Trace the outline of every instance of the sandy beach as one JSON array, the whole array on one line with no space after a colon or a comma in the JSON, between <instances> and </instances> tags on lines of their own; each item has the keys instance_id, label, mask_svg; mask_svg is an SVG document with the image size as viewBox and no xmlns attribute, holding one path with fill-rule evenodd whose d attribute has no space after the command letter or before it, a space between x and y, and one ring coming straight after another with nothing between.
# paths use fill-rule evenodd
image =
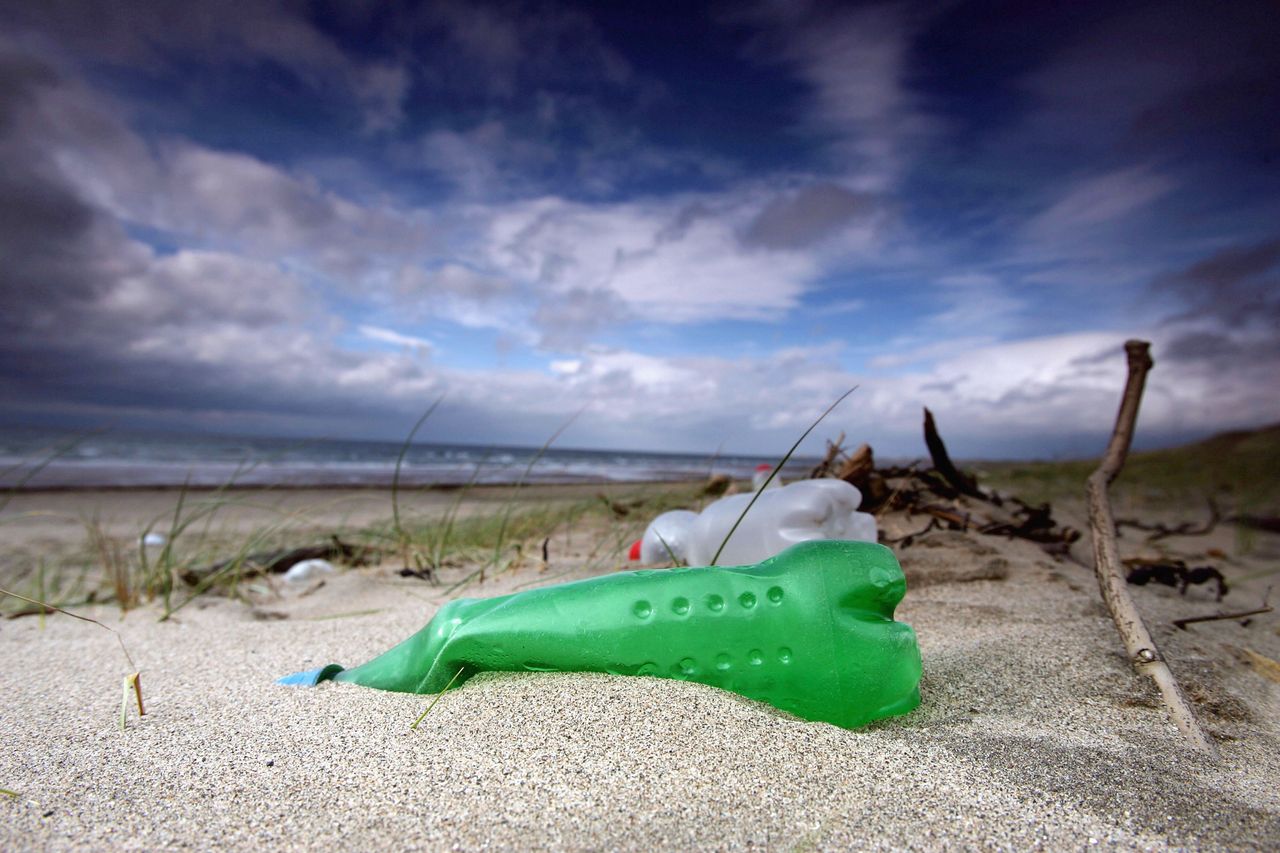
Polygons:
<instances>
[{"instance_id":1,"label":"sandy beach","mask_svg":"<svg viewBox=\"0 0 1280 853\"><path fill-rule=\"evenodd\" d=\"M3 849L301 848L520 849L831 849L972 847L1274 849L1280 845L1280 686L1251 665L1246 650L1280 659L1280 620L1274 614L1174 628L1176 618L1258 606L1280 554L1280 536L1258 532L1246 546L1227 524L1208 537L1165 540L1172 553L1218 549L1232 592L1220 606L1206 588L1134 587L1135 599L1223 753L1219 764L1188 750L1160 707L1154 687L1131 672L1089 570L1053 559L1029 542L955 531L932 531L898 552L910 586L897 618L915 626L924 658L923 705L912 714L853 731L805 721L712 687L660 679L586 674L482 675L444 696L415 732L409 727L431 699L329 683L314 689L279 687L278 676L328 663L359 664L425 624L465 567L447 570L441 586L398 576L394 559L330 576L322 587L296 591L276 583L245 601L204 595L163 623L153 605L121 615L114 603L76 608L117 630L142 674L147 714L118 729L122 677L132 671L111 632L59 614L0 621L0 706L6 747L0 755L0 839ZM0 531L8 559L82 546L82 517L95 513L114 535L132 536L173 501L172 493L32 493L10 502ZM551 541L549 569L530 561L459 593L481 597L626 567L624 546L590 559L600 530L567 530ZM268 496L323 526L366 523L389 514L385 493L293 492ZM917 528L920 522L890 517L882 521L891 534ZM1144 547L1131 533L1121 544L1126 556ZM1066 508L1067 521L1078 524L1082 508Z\"/></svg>"}]
</instances>

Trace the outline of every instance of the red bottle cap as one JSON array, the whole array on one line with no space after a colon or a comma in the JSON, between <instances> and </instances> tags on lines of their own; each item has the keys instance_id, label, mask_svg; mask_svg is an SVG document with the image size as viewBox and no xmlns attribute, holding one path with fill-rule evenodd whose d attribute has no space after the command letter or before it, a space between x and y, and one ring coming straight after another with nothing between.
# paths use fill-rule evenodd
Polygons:
<instances>
[{"instance_id":1,"label":"red bottle cap","mask_svg":"<svg viewBox=\"0 0 1280 853\"><path fill-rule=\"evenodd\" d=\"M642 540L636 540L632 545L629 552L629 559L632 561L639 561L641 554L641 548Z\"/></svg>"}]
</instances>

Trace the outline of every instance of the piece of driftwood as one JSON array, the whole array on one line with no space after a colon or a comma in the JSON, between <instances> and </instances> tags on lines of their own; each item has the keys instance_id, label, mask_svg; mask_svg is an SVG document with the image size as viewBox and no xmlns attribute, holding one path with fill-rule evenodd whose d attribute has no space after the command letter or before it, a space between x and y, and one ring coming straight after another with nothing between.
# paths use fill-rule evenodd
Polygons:
<instances>
[{"instance_id":1,"label":"piece of driftwood","mask_svg":"<svg viewBox=\"0 0 1280 853\"><path fill-rule=\"evenodd\" d=\"M311 559L341 560L351 565L365 565L377 550L364 546L357 546L341 541L335 534L328 543L322 545L255 553L244 557L225 560L201 567L185 570L181 576L184 582L195 587L212 576L226 570L239 563L245 576L283 573L297 563Z\"/></svg>"},{"instance_id":2,"label":"piece of driftwood","mask_svg":"<svg viewBox=\"0 0 1280 853\"><path fill-rule=\"evenodd\" d=\"M978 497L963 494L936 469L922 467L922 460L907 466L875 467L873 450L864 443L850 454L837 445L829 447L826 459L812 471L823 476L845 479L861 491L863 498L860 510L881 517L888 511L904 511L908 516L923 515L930 517L928 529L945 529L1024 539L1035 543L1056 559L1066 558L1079 562L1070 551L1070 545L1080 538L1080 532L1057 523L1048 504L1032 505L1011 496L1000 496L981 487L973 475L964 475ZM893 538L885 537L880 541L903 548L911 547L925 530ZM932 431L936 442L942 442L935 425ZM837 467L827 461L844 459Z\"/></svg>"},{"instance_id":3,"label":"piece of driftwood","mask_svg":"<svg viewBox=\"0 0 1280 853\"><path fill-rule=\"evenodd\" d=\"M836 462L843 454L843 442L846 434L842 431L835 441L827 440L827 449L824 457L809 473L809 479L818 479L832 475L836 470L835 466Z\"/></svg>"},{"instance_id":4,"label":"piece of driftwood","mask_svg":"<svg viewBox=\"0 0 1280 853\"><path fill-rule=\"evenodd\" d=\"M875 469L873 452L869 444L863 443L851 454L844 461L836 471L835 476L840 479L855 483L860 481L864 481L873 474Z\"/></svg>"},{"instance_id":5,"label":"piece of driftwood","mask_svg":"<svg viewBox=\"0 0 1280 853\"><path fill-rule=\"evenodd\" d=\"M706 497L719 497L725 495L732 484L732 480L728 475L722 474L715 474L710 476L700 491L700 495Z\"/></svg>"},{"instance_id":6,"label":"piece of driftwood","mask_svg":"<svg viewBox=\"0 0 1280 853\"><path fill-rule=\"evenodd\" d=\"M1175 620L1171 623L1181 630L1186 630L1187 625L1205 622L1240 619L1257 615L1273 612L1274 608L1270 606L1265 606L1251 610L1226 613L1221 613L1196 617L1190 617Z\"/></svg>"},{"instance_id":7,"label":"piece of driftwood","mask_svg":"<svg viewBox=\"0 0 1280 853\"><path fill-rule=\"evenodd\" d=\"M1234 515L1228 520L1242 527L1276 533L1280 533L1280 517L1269 517L1249 515Z\"/></svg>"},{"instance_id":8,"label":"piece of driftwood","mask_svg":"<svg viewBox=\"0 0 1280 853\"><path fill-rule=\"evenodd\" d=\"M1044 545L1069 545L1080 538L1080 532L1068 526L1059 526L1053 519L1051 506L1047 504L1031 505L1017 498L1010 498L1006 501L1013 506L1013 519L1006 521L991 521L983 525L979 530L984 534L1026 539Z\"/></svg>"},{"instance_id":9,"label":"piece of driftwood","mask_svg":"<svg viewBox=\"0 0 1280 853\"><path fill-rule=\"evenodd\" d=\"M987 496L978 487L976 480L958 469L951 460L944 443L937 430L933 415L928 408L924 408L924 432L925 442L936 470L958 493L983 500L988 500Z\"/></svg>"},{"instance_id":10,"label":"piece of driftwood","mask_svg":"<svg viewBox=\"0 0 1280 853\"><path fill-rule=\"evenodd\" d=\"M1179 684L1146 627L1131 598L1123 576L1116 542L1115 523L1107 489L1123 468L1130 446L1147 374L1153 364L1149 354L1149 342L1130 340L1125 345L1128 367L1128 376L1113 432L1100 465L1088 478L1086 490L1096 575L1102 597L1110 612L1134 668L1155 681L1173 721L1193 746L1212 756L1217 756L1217 748L1203 731Z\"/></svg>"}]
</instances>

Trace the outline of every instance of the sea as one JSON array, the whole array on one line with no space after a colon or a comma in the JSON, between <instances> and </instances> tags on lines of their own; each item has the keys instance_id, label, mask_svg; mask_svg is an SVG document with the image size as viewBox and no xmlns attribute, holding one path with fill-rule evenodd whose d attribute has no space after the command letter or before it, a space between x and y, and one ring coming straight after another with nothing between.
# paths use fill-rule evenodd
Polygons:
<instances>
[{"instance_id":1,"label":"sea","mask_svg":"<svg viewBox=\"0 0 1280 853\"><path fill-rule=\"evenodd\" d=\"M420 443L327 439L302 439L127 431L76 432L20 427L4 427L0 429L0 490L48 490L94 488L212 488L221 486L319 488L390 486L399 466L399 483L408 486L456 486L468 484L660 482L699 481L717 473L748 480L759 466L777 464L778 457L557 448ZM793 457L781 473L789 480L803 475L817 460Z\"/></svg>"}]
</instances>

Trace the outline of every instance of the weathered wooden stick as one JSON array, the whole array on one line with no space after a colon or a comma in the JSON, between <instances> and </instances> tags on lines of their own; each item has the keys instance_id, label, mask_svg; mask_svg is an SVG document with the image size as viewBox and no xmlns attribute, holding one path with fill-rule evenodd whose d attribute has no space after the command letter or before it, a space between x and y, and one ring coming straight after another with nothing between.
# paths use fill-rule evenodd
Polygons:
<instances>
[{"instance_id":1,"label":"weathered wooden stick","mask_svg":"<svg viewBox=\"0 0 1280 853\"><path fill-rule=\"evenodd\" d=\"M1218 754L1216 746L1205 734L1174 676L1149 633L1130 596L1122 573L1115 536L1115 526L1107 488L1122 469L1130 446L1147 373L1152 366L1148 341L1129 340L1125 345L1128 363L1128 377L1113 433L1099 468L1087 480L1088 507L1096 574L1102 596L1112 616L1132 664L1139 673L1149 676L1156 682L1172 720L1194 746L1216 758Z\"/></svg>"},{"instance_id":2,"label":"weathered wooden stick","mask_svg":"<svg viewBox=\"0 0 1280 853\"><path fill-rule=\"evenodd\" d=\"M1187 625L1212 621L1233 620L1273 612L1274 608L1267 606L1255 609L1228 613L1221 613L1203 616L1186 618L1174 620L1172 624L1185 631Z\"/></svg>"},{"instance_id":3,"label":"weathered wooden stick","mask_svg":"<svg viewBox=\"0 0 1280 853\"><path fill-rule=\"evenodd\" d=\"M978 487L975 479L963 473L954 465L938 432L932 413L926 406L924 410L924 438L935 468L952 487L962 494L983 500L988 498Z\"/></svg>"}]
</instances>

